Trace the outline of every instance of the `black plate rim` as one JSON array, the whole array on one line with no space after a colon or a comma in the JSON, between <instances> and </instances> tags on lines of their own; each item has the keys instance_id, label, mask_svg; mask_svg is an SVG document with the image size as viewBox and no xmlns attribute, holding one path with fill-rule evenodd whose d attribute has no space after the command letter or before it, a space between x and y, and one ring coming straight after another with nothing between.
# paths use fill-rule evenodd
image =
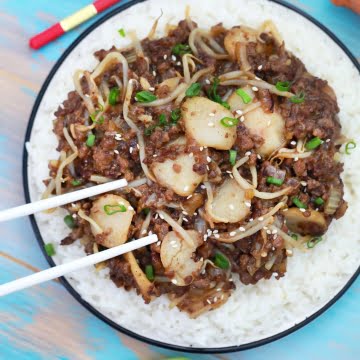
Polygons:
<instances>
[{"instance_id":1,"label":"black plate rim","mask_svg":"<svg viewBox=\"0 0 360 360\"><path fill-rule=\"evenodd\" d=\"M112 321L82 298L81 296L64 277L60 277L60 282L77 301L95 316L120 332L135 339L151 345L175 351L204 354L226 353L242 351L252 349L273 342L293 333L311 322L331 307L349 288L360 274L360 266L340 291L328 302L321 308L313 314L301 322L279 333L263 339L236 346L203 348L201 347L189 347L170 344L145 337L123 327ZM79 35L76 39L65 51L53 67L44 82L33 106L30 116L25 136L23 150L22 165L23 185L26 203L31 203L27 169L28 165L28 156L25 144L30 140L33 124L35 120L37 112L43 97L51 81L59 68L70 53L86 36L100 25L115 15L123 11L136 4L146 1L147 0L132 0L125 4L119 6L98 20ZM330 37L344 52L360 73L360 65L349 49L344 45L342 41L320 22L300 9L282 0L267 0L285 7L295 12L309 20ZM52 258L47 255L44 249L44 243L38 226L34 216L29 216L31 224L39 246L48 263L52 267L56 265Z\"/></svg>"}]
</instances>

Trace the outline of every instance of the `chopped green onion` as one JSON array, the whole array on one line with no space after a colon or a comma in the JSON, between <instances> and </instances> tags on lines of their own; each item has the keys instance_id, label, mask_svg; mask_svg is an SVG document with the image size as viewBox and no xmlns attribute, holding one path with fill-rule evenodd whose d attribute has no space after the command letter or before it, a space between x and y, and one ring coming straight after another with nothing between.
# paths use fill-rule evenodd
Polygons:
<instances>
[{"instance_id":1,"label":"chopped green onion","mask_svg":"<svg viewBox=\"0 0 360 360\"><path fill-rule=\"evenodd\" d=\"M143 208L142 211L145 215L148 215L150 212L150 208Z\"/></svg>"},{"instance_id":2,"label":"chopped green onion","mask_svg":"<svg viewBox=\"0 0 360 360\"><path fill-rule=\"evenodd\" d=\"M126 31L122 28L118 30L118 32L121 37L125 37L126 36L125 32Z\"/></svg>"},{"instance_id":3,"label":"chopped green onion","mask_svg":"<svg viewBox=\"0 0 360 360\"><path fill-rule=\"evenodd\" d=\"M278 81L275 86L277 90L282 91L289 91L291 84L289 81Z\"/></svg>"},{"instance_id":4,"label":"chopped green onion","mask_svg":"<svg viewBox=\"0 0 360 360\"><path fill-rule=\"evenodd\" d=\"M104 210L107 215L112 215L119 212L126 212L127 210L127 208L122 204L117 204L115 205L106 205L104 206Z\"/></svg>"},{"instance_id":5,"label":"chopped green onion","mask_svg":"<svg viewBox=\"0 0 360 360\"><path fill-rule=\"evenodd\" d=\"M322 144L324 142L318 137L314 137L305 144L305 148L308 150L312 150L316 148Z\"/></svg>"},{"instance_id":6,"label":"chopped green onion","mask_svg":"<svg viewBox=\"0 0 360 360\"><path fill-rule=\"evenodd\" d=\"M228 269L230 265L229 261L224 255L220 253L216 253L215 255L214 264L218 267L222 269Z\"/></svg>"},{"instance_id":7,"label":"chopped green onion","mask_svg":"<svg viewBox=\"0 0 360 360\"><path fill-rule=\"evenodd\" d=\"M352 150L356 148L356 144L354 140L352 140L348 142L345 146L345 152L348 156L349 155L351 154L350 150Z\"/></svg>"},{"instance_id":8,"label":"chopped green onion","mask_svg":"<svg viewBox=\"0 0 360 360\"><path fill-rule=\"evenodd\" d=\"M214 78L212 85L207 92L208 98L220 104L227 109L230 109L230 105L226 102L222 100L221 96L218 94L217 93L217 88L220 82L218 78Z\"/></svg>"},{"instance_id":9,"label":"chopped green onion","mask_svg":"<svg viewBox=\"0 0 360 360\"><path fill-rule=\"evenodd\" d=\"M230 164L234 166L236 162L237 152L236 150L229 150L229 158Z\"/></svg>"},{"instance_id":10,"label":"chopped green onion","mask_svg":"<svg viewBox=\"0 0 360 360\"><path fill-rule=\"evenodd\" d=\"M67 226L71 229L73 229L75 226L75 222L73 216L69 214L64 217L64 221Z\"/></svg>"},{"instance_id":11,"label":"chopped green onion","mask_svg":"<svg viewBox=\"0 0 360 360\"><path fill-rule=\"evenodd\" d=\"M292 200L293 204L299 208L301 208L306 209L307 207L307 205L302 202L301 201L298 197L294 197Z\"/></svg>"},{"instance_id":12,"label":"chopped green onion","mask_svg":"<svg viewBox=\"0 0 360 360\"><path fill-rule=\"evenodd\" d=\"M81 185L82 181L81 183L81 180L75 179L71 181L71 183L73 186L77 186Z\"/></svg>"},{"instance_id":13,"label":"chopped green onion","mask_svg":"<svg viewBox=\"0 0 360 360\"><path fill-rule=\"evenodd\" d=\"M298 239L298 235L294 233L290 235L293 239L297 241Z\"/></svg>"},{"instance_id":14,"label":"chopped green onion","mask_svg":"<svg viewBox=\"0 0 360 360\"><path fill-rule=\"evenodd\" d=\"M317 237L315 237L310 240L307 242L307 246L308 248L312 248L316 245L323 240L321 236Z\"/></svg>"},{"instance_id":15,"label":"chopped green onion","mask_svg":"<svg viewBox=\"0 0 360 360\"><path fill-rule=\"evenodd\" d=\"M172 110L170 115L171 121L172 123L176 124L181 117L181 110L179 109L175 109L173 110Z\"/></svg>"},{"instance_id":16,"label":"chopped green onion","mask_svg":"<svg viewBox=\"0 0 360 360\"><path fill-rule=\"evenodd\" d=\"M268 184L272 184L277 186L281 186L283 184L284 180L280 179L270 176L269 175L266 179L266 181Z\"/></svg>"},{"instance_id":17,"label":"chopped green onion","mask_svg":"<svg viewBox=\"0 0 360 360\"><path fill-rule=\"evenodd\" d=\"M161 126L162 127L167 125L168 124L166 119L166 115L164 114L160 114L159 119L159 123L158 121L159 126Z\"/></svg>"},{"instance_id":18,"label":"chopped green onion","mask_svg":"<svg viewBox=\"0 0 360 360\"><path fill-rule=\"evenodd\" d=\"M187 53L191 53L191 49L189 45L188 44L184 44L178 43L180 44L176 44L172 49L172 53L175 55L183 55Z\"/></svg>"},{"instance_id":19,"label":"chopped green onion","mask_svg":"<svg viewBox=\"0 0 360 360\"><path fill-rule=\"evenodd\" d=\"M241 97L241 98L245 105L246 104L250 103L252 101L252 97L244 90L240 88L235 91L237 95Z\"/></svg>"},{"instance_id":20,"label":"chopped green onion","mask_svg":"<svg viewBox=\"0 0 360 360\"><path fill-rule=\"evenodd\" d=\"M300 93L290 98L290 100L292 103L299 104L303 102L304 102L305 98L305 94L304 92L300 92Z\"/></svg>"},{"instance_id":21,"label":"chopped green onion","mask_svg":"<svg viewBox=\"0 0 360 360\"><path fill-rule=\"evenodd\" d=\"M110 105L116 105L120 91L118 87L113 87L110 91L108 100Z\"/></svg>"},{"instance_id":22,"label":"chopped green onion","mask_svg":"<svg viewBox=\"0 0 360 360\"><path fill-rule=\"evenodd\" d=\"M50 257L54 255L55 255L55 251L54 247L52 243L48 243L44 245L44 247L46 254Z\"/></svg>"},{"instance_id":23,"label":"chopped green onion","mask_svg":"<svg viewBox=\"0 0 360 360\"><path fill-rule=\"evenodd\" d=\"M149 281L153 281L154 279L154 269L152 265L146 265L145 269L145 273L147 278Z\"/></svg>"},{"instance_id":24,"label":"chopped green onion","mask_svg":"<svg viewBox=\"0 0 360 360\"><path fill-rule=\"evenodd\" d=\"M323 205L324 204L324 200L320 197L317 197L314 201L315 204L319 206Z\"/></svg>"},{"instance_id":25,"label":"chopped green onion","mask_svg":"<svg viewBox=\"0 0 360 360\"><path fill-rule=\"evenodd\" d=\"M193 97L199 95L201 88L201 84L199 83L192 83L188 89L187 89L185 93L187 97Z\"/></svg>"},{"instance_id":26,"label":"chopped green onion","mask_svg":"<svg viewBox=\"0 0 360 360\"><path fill-rule=\"evenodd\" d=\"M236 126L238 124L239 120L240 119L235 118L225 117L221 119L220 122L223 126L228 127Z\"/></svg>"},{"instance_id":27,"label":"chopped green onion","mask_svg":"<svg viewBox=\"0 0 360 360\"><path fill-rule=\"evenodd\" d=\"M157 96L150 92L146 91L141 91L136 93L135 100L139 102L146 103L151 102L157 100Z\"/></svg>"},{"instance_id":28,"label":"chopped green onion","mask_svg":"<svg viewBox=\"0 0 360 360\"><path fill-rule=\"evenodd\" d=\"M150 136L152 134L156 127L155 125L152 125L150 126L146 128L145 128L144 132L145 136Z\"/></svg>"},{"instance_id":29,"label":"chopped green onion","mask_svg":"<svg viewBox=\"0 0 360 360\"><path fill-rule=\"evenodd\" d=\"M96 120L96 117L99 113L100 112L104 110L103 106L100 104L98 105L99 109L97 109L94 113L89 115L90 119L95 123L102 125L104 121L104 117L105 116L101 115L98 120Z\"/></svg>"},{"instance_id":30,"label":"chopped green onion","mask_svg":"<svg viewBox=\"0 0 360 360\"><path fill-rule=\"evenodd\" d=\"M94 134L89 134L87 140L86 139L86 144L89 148L90 147L94 146L95 141L95 137L96 138Z\"/></svg>"}]
</instances>

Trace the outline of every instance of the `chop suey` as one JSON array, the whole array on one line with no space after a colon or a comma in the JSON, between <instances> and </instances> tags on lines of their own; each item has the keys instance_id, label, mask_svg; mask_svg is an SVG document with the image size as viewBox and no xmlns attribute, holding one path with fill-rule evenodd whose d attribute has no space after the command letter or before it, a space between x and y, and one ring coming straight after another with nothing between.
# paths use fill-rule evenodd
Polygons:
<instances>
[{"instance_id":1,"label":"chop suey","mask_svg":"<svg viewBox=\"0 0 360 360\"><path fill-rule=\"evenodd\" d=\"M332 220L343 216L348 206L343 199L342 164L339 160L340 147L347 141L341 134L336 96L327 82L310 74L299 59L287 51L279 33L271 21L266 21L258 30L239 25L227 30L221 23L207 30L199 28L188 16L176 26L168 25L166 37L155 38L156 22L146 38L140 41L133 32L118 31L121 36L131 37L131 46L121 49L98 50L95 55L99 62L93 72L78 70L74 76L75 88L55 113L54 131L58 139L59 159L50 161L50 179L44 180L47 187L44 196L63 193L124 177L130 183L127 188L65 206L69 213L64 220L72 231L62 242L63 247L79 240L88 254L100 251L155 232L159 239L157 243L97 265L97 270L108 266L111 280L119 287L136 290L147 303L162 295L169 296L171 303L194 318L225 303L235 287L233 277L237 276L246 286L273 277L279 279L285 275L288 257L293 256L293 250L309 251L321 241ZM355 145L348 142L346 151Z\"/></svg>"}]
</instances>

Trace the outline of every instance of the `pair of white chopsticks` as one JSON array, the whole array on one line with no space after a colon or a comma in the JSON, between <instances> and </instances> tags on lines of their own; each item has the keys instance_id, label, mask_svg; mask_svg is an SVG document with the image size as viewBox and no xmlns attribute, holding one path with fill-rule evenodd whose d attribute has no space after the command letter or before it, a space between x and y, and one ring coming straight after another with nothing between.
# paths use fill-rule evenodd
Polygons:
<instances>
[{"instance_id":1,"label":"pair of white chopsticks","mask_svg":"<svg viewBox=\"0 0 360 360\"><path fill-rule=\"evenodd\" d=\"M121 245L75 260L71 262L56 266L46 270L0 285L0 297L19 290L27 288L37 284L60 277L69 273L95 264L148 245L154 243L158 240L157 236L155 234ZM0 222L28 215L74 202L127 186L127 181L122 179L91 187L79 190L17 207L2 211L0 211Z\"/></svg>"}]
</instances>

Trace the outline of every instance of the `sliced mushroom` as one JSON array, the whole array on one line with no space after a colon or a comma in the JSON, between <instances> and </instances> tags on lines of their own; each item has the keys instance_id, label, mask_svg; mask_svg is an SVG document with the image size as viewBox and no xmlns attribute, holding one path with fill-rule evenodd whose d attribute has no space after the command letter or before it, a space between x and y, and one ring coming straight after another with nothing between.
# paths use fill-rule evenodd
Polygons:
<instances>
[{"instance_id":1,"label":"sliced mushroom","mask_svg":"<svg viewBox=\"0 0 360 360\"><path fill-rule=\"evenodd\" d=\"M310 235L317 236L321 235L325 233L328 227L327 222L323 214L317 211L311 210L307 210L306 212L302 212L297 208L290 208L285 212L283 212L286 221L286 225L292 232L297 233L303 235ZM308 216L307 216L309 212L311 214Z\"/></svg>"},{"instance_id":2,"label":"sliced mushroom","mask_svg":"<svg viewBox=\"0 0 360 360\"><path fill-rule=\"evenodd\" d=\"M245 205L245 192L238 184L234 179L228 179L216 190L212 203L208 200L205 206L206 214L211 218L213 222L217 223L221 222L226 223L235 223L240 221L246 217L250 212L250 208Z\"/></svg>"},{"instance_id":3,"label":"sliced mushroom","mask_svg":"<svg viewBox=\"0 0 360 360\"><path fill-rule=\"evenodd\" d=\"M235 90L230 96L227 101L230 106L232 112L233 111L240 110L244 110L250 104L245 104L240 96L236 94ZM250 86L246 86L241 88L253 99L255 96L254 92L253 91Z\"/></svg>"},{"instance_id":4,"label":"sliced mushroom","mask_svg":"<svg viewBox=\"0 0 360 360\"><path fill-rule=\"evenodd\" d=\"M140 292L142 296L146 303L149 303L152 299L152 293L154 286L147 278L146 276L139 266L135 257L132 252L130 252L123 255L128 263L129 263L131 272L134 277L135 281Z\"/></svg>"},{"instance_id":5,"label":"sliced mushroom","mask_svg":"<svg viewBox=\"0 0 360 360\"><path fill-rule=\"evenodd\" d=\"M219 150L230 150L236 139L236 126L227 127L221 124L220 120L226 117L233 118L233 114L221 105L203 97L193 97L186 100L182 106L182 114L185 124L186 134L188 138L192 138L201 146L205 146L212 147Z\"/></svg>"},{"instance_id":6,"label":"sliced mushroom","mask_svg":"<svg viewBox=\"0 0 360 360\"><path fill-rule=\"evenodd\" d=\"M249 130L251 134L259 136L264 139L264 143L260 146L258 150L259 154L263 156L267 156L280 147L281 147L285 140L284 136L285 124L284 120L281 115L277 112L269 113L265 113L261 107L249 112L245 114L245 118L244 123Z\"/></svg>"},{"instance_id":7,"label":"sliced mushroom","mask_svg":"<svg viewBox=\"0 0 360 360\"><path fill-rule=\"evenodd\" d=\"M236 44L238 43L245 44L249 42L256 42L257 40L257 31L253 29L243 26L239 27L235 27L229 30L227 34L224 39L224 47L231 57L233 60L236 56Z\"/></svg>"},{"instance_id":8,"label":"sliced mushroom","mask_svg":"<svg viewBox=\"0 0 360 360\"><path fill-rule=\"evenodd\" d=\"M134 210L131 207L129 202L120 196L112 194L106 194L94 201L90 213L90 217L99 225L102 230L102 233L91 224L91 228L93 235L96 236L97 243L109 248L126 243L129 229L134 214ZM106 214L104 207L108 205L114 206L111 211L117 210L115 206L121 205L127 210L123 212L116 212L111 215Z\"/></svg>"},{"instance_id":9,"label":"sliced mushroom","mask_svg":"<svg viewBox=\"0 0 360 360\"><path fill-rule=\"evenodd\" d=\"M193 171L193 165L195 164L195 160L187 154L181 154L174 160L168 159L163 162L154 162L151 167L151 169L156 178L157 182L162 185L173 190L177 194L181 196L187 196L193 193L197 187L203 180L204 176Z\"/></svg>"}]
</instances>

